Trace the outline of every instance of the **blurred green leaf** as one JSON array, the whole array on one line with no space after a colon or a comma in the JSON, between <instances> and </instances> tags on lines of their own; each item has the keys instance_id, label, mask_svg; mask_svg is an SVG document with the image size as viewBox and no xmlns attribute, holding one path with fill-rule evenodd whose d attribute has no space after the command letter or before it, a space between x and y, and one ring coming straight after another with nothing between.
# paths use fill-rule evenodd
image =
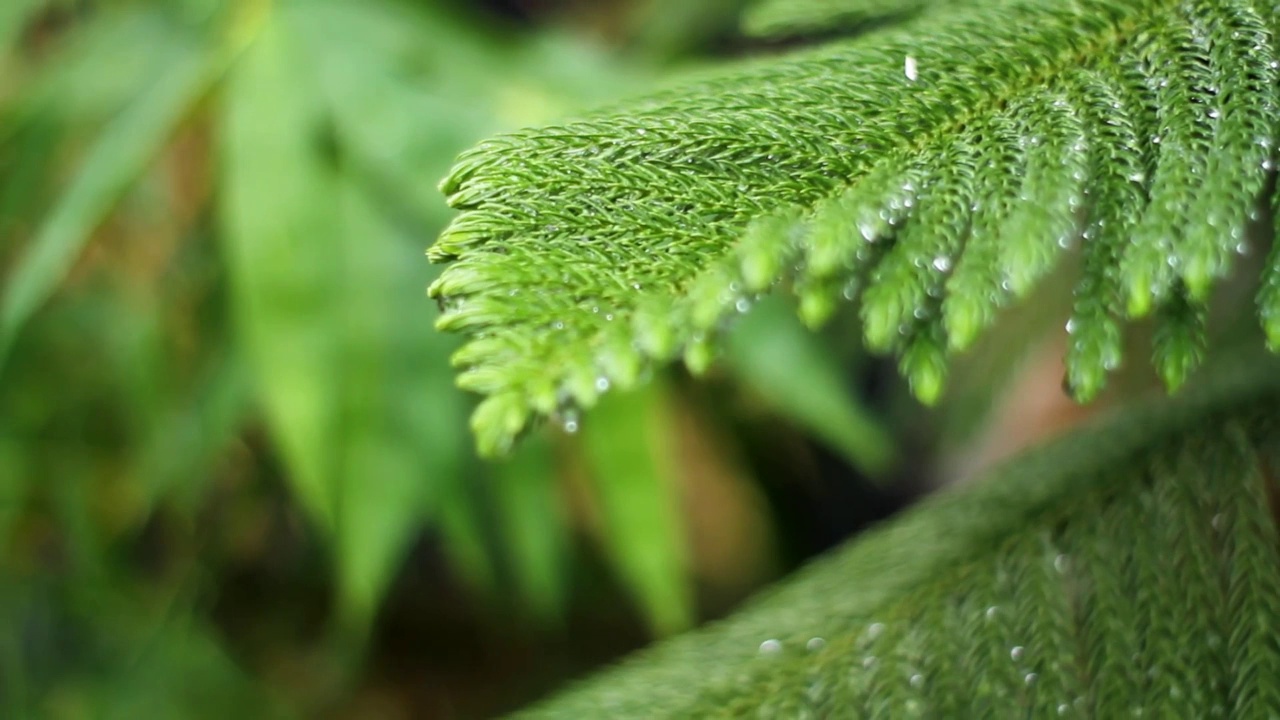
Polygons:
<instances>
[{"instance_id":1,"label":"blurred green leaf","mask_svg":"<svg viewBox=\"0 0 1280 720\"><path fill-rule=\"evenodd\" d=\"M9 550L9 546L14 525L25 504L31 485L28 475L29 471L27 466L29 451L23 447L16 437L12 438L0 434L0 565L4 562Z\"/></svg>"},{"instance_id":2,"label":"blurred green leaf","mask_svg":"<svg viewBox=\"0 0 1280 720\"><path fill-rule=\"evenodd\" d=\"M661 60L669 61L705 47L708 41L737 29L738 17L748 0L705 0L699 3L686 0L645 0L636 4L637 9L632 42L641 53Z\"/></svg>"},{"instance_id":3,"label":"blurred green leaf","mask_svg":"<svg viewBox=\"0 0 1280 720\"><path fill-rule=\"evenodd\" d=\"M33 65L13 103L2 110L19 125L51 116L84 123L103 123L124 111L170 65L179 64L195 50L208 26L195 26L173 13L167 3L139 2L98 8L49 38L47 50L49 55Z\"/></svg>"},{"instance_id":4,"label":"blurred green leaf","mask_svg":"<svg viewBox=\"0 0 1280 720\"><path fill-rule=\"evenodd\" d=\"M671 421L664 398L665 388L659 382L634 392L605 394L583 428L583 444L593 480L592 487L599 506L604 540L612 561L624 584L640 602L653 632L663 635L681 631L693 623L693 611L687 553L676 476L678 461L669 432Z\"/></svg>"},{"instance_id":5,"label":"blurred green leaf","mask_svg":"<svg viewBox=\"0 0 1280 720\"><path fill-rule=\"evenodd\" d=\"M343 222L338 230L343 274L336 279L335 292L343 293L340 335L342 375L334 378L333 390L341 397L341 435L332 440L344 453L338 487L338 569L348 616L358 621L373 613L414 531L418 529L438 499L440 485L452 478L465 477L467 404L453 384L447 358L453 343L424 330L418 319L426 309L424 268L419 264L415 237L392 226L356 187L345 181L342 187Z\"/></svg>"},{"instance_id":6,"label":"blurred green leaf","mask_svg":"<svg viewBox=\"0 0 1280 720\"><path fill-rule=\"evenodd\" d=\"M217 631L196 616L190 600L134 583L127 573L117 572L67 580L39 574L0 591L0 689L7 691L0 699L7 718L197 718L212 717L273 718L284 717L272 698L250 679L221 645Z\"/></svg>"},{"instance_id":7,"label":"blurred green leaf","mask_svg":"<svg viewBox=\"0 0 1280 720\"><path fill-rule=\"evenodd\" d=\"M91 233L156 154L192 104L206 89L211 78L209 57L195 46L172 63L153 68L157 75L103 131L86 156L79 171L5 281L4 293L0 301L0 363L4 360L18 332L34 312L49 298L78 256Z\"/></svg>"},{"instance_id":8,"label":"blurred green leaf","mask_svg":"<svg viewBox=\"0 0 1280 720\"><path fill-rule=\"evenodd\" d=\"M474 477L461 475L450 479L445 486L436 517L436 521L443 540L443 548L455 572L474 589L491 594L498 590L497 572L491 545L486 538L481 511L484 506L484 499L476 486Z\"/></svg>"},{"instance_id":9,"label":"blurred green leaf","mask_svg":"<svg viewBox=\"0 0 1280 720\"><path fill-rule=\"evenodd\" d=\"M466 459L466 402L454 387L447 357L454 345L418 321L429 309L423 290L430 277L420 249L421 230L396 226L384 208L374 206L348 170L345 144L326 145L329 116L298 20L302 13L274 14L234 75L227 105L224 187L228 246L240 326L297 494L332 539L339 578L339 613L349 629L362 627L373 614L413 534L440 502L441 484L460 476ZM419 117L421 132L432 133L431 118ZM447 158L441 154L429 159L442 166Z\"/></svg>"},{"instance_id":10,"label":"blurred green leaf","mask_svg":"<svg viewBox=\"0 0 1280 720\"><path fill-rule=\"evenodd\" d=\"M39 6L42 0L6 0L6 2L0 5L0 60L5 60L13 45L30 17Z\"/></svg>"},{"instance_id":11,"label":"blurred green leaf","mask_svg":"<svg viewBox=\"0 0 1280 720\"><path fill-rule=\"evenodd\" d=\"M858 469L872 477L883 477L895 461L896 447L893 437L881 423L850 391L842 363L824 343L821 337L807 330L787 303L779 298L766 297L740 319L730 334L727 350L727 361L737 377L758 393L772 408L814 432Z\"/></svg>"},{"instance_id":12,"label":"blurred green leaf","mask_svg":"<svg viewBox=\"0 0 1280 720\"><path fill-rule=\"evenodd\" d=\"M528 439L510 458L492 468L493 495L506 556L510 560L518 595L534 615L544 618L561 618L565 611L569 547L558 471L550 445L544 436Z\"/></svg>"},{"instance_id":13,"label":"blurred green leaf","mask_svg":"<svg viewBox=\"0 0 1280 720\"><path fill-rule=\"evenodd\" d=\"M494 54L500 49L473 30L425 8L410 8L394 2L351 3L334 0L319 0L310 3L286 5L288 17L314 59L320 87L330 108L335 136L349 154L353 168L377 184L379 190L410 206L421 219L433 224L444 222L448 214L435 186L460 148L499 127L492 109L495 79L503 76Z\"/></svg>"},{"instance_id":14,"label":"blurred green leaf","mask_svg":"<svg viewBox=\"0 0 1280 720\"><path fill-rule=\"evenodd\" d=\"M273 431L288 466L295 492L308 511L327 530L334 531L337 509L332 480L339 458L331 439L338 430L338 385L342 380L333 321L341 316L339 278L343 260L337 232L339 192L332 171L323 165L315 146L323 121L322 109L305 76L305 61L278 15L265 20L257 40L245 52L228 81L222 117L221 236L227 260L236 320Z\"/></svg>"},{"instance_id":15,"label":"blurred green leaf","mask_svg":"<svg viewBox=\"0 0 1280 720\"><path fill-rule=\"evenodd\" d=\"M173 396L153 421L143 445L139 476L151 504L174 492L187 497L195 496L198 488L190 480L206 474L217 453L228 445L240 430L250 407L251 398L249 373L244 360L232 349L228 348L212 359L196 381L192 393Z\"/></svg>"},{"instance_id":16,"label":"blurred green leaf","mask_svg":"<svg viewBox=\"0 0 1280 720\"><path fill-rule=\"evenodd\" d=\"M48 179L54 170L51 158L55 157L62 138L61 129L55 121L34 124L9 142L0 141L0 251L9 252L29 235L42 193L50 183Z\"/></svg>"}]
</instances>

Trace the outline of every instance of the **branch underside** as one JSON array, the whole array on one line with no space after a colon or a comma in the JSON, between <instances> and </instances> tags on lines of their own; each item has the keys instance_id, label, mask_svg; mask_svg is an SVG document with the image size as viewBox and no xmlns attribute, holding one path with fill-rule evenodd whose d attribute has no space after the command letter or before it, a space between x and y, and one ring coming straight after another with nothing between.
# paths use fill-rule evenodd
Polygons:
<instances>
[{"instance_id":1,"label":"branch underside","mask_svg":"<svg viewBox=\"0 0 1280 720\"><path fill-rule=\"evenodd\" d=\"M1273 470L1280 458L1274 362L1271 380L1234 393L1235 399L1157 405L1027 455L975 487L943 494L825 558L732 618L650 650L615 669L522 715L529 718L726 717L1270 717L1280 712L1280 646L1273 631L1280 618L1280 537L1267 499L1278 491Z\"/></svg>"}]
</instances>

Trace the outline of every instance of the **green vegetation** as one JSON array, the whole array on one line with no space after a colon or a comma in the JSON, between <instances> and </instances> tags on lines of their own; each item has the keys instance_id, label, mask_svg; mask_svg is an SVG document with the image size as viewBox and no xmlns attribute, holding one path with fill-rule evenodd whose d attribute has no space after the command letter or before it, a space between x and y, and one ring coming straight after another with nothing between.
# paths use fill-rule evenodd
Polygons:
<instances>
[{"instance_id":1,"label":"green vegetation","mask_svg":"<svg viewBox=\"0 0 1280 720\"><path fill-rule=\"evenodd\" d=\"M1248 362L1210 366L1193 401L1160 401L1149 411L1126 409L1102 429L1041 450L975 488L948 493L819 562L734 618L670 642L530 712L531 717L838 717L1273 716L1280 714L1279 559L1276 510L1274 361L1255 354L1258 344L1280 351L1280 250L1270 212L1280 118L1280 44L1274 3L1230 0L971 0L932 4L765 0L748 15L747 28L766 35L820 32L837 36L810 48L720 69L641 100L563 124L498 136L463 154L442 187L458 214L430 254L451 264L431 288L445 309L437 327L470 335L456 356L461 386L488 396L472 418L482 454L503 453L535 421L590 409L606 390L636 387L651 367L679 357L694 374L712 368L725 330L767 294L792 295L803 322L815 328L836 318L842 333L859 332L866 351L894 355L915 396L928 406L941 402L952 358L973 349L1003 311L1067 273L1077 277L1067 320L1064 389L1081 402L1096 399L1125 360L1127 327L1148 335L1155 372L1171 392L1184 386L1209 355L1210 310L1227 321L1213 345ZM1259 243L1269 245L1253 312L1242 299L1238 266L1254 265ZM845 302L856 308L860 328L836 314ZM774 349L730 344L735 356ZM1003 352L1016 352L1018 338L1004 337Z\"/></svg>"},{"instance_id":2,"label":"green vegetation","mask_svg":"<svg viewBox=\"0 0 1280 720\"><path fill-rule=\"evenodd\" d=\"M1280 348L1280 250L1273 221L1280 110L1280 8L1271 0L639 0L464 3L440 0L5 0L0 8L0 717L486 717L528 706L530 717L852 717L969 716L1280 715L1280 551L1275 512L1280 367L1261 348ZM927 490L953 486L803 569L725 620L741 598ZM1083 420L1101 407L1112 416L973 481L995 459ZM647 641L677 635L560 696L533 701Z\"/></svg>"}]
</instances>

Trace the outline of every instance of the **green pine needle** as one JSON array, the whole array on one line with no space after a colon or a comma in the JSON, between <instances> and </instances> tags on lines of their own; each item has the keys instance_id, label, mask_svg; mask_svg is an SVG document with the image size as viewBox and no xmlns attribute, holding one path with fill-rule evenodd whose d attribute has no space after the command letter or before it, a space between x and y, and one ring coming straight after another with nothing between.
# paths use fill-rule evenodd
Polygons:
<instances>
[{"instance_id":1,"label":"green pine needle","mask_svg":"<svg viewBox=\"0 0 1280 720\"><path fill-rule=\"evenodd\" d=\"M1273 717L1280 713L1280 649L1274 629L1280 618L1280 536L1271 510L1280 463L1276 365L1254 359L1254 372L1236 372L1234 389L1217 388L1195 399L1154 404L1026 455L962 491L942 493L808 567L726 620L659 645L520 715L526 718L766 717L770 718Z\"/></svg>"},{"instance_id":2,"label":"green pine needle","mask_svg":"<svg viewBox=\"0 0 1280 720\"><path fill-rule=\"evenodd\" d=\"M1156 368L1171 388L1184 382L1204 355L1204 303L1213 284L1230 272L1255 206L1271 173L1280 121L1280 77L1272 0L969 0L929 9L890 29L719 72L635 104L564 125L497 137L464 154L442 188L460 214L429 253L434 261L453 261L431 291L445 309L438 326L467 333L472 341L456 357L463 387L489 395L475 419L483 453L501 451L532 420L595 403L598 386L630 386L654 363L682 357L695 372L713 363L722 329L764 292L792 291L806 324L820 325L845 301L860 301L867 346L902 354L901 366L921 400L935 401L943 390L947 354L970 347L1007 303L1026 296L1069 250L1083 255L1067 357L1067 385L1081 400L1095 396L1121 361L1122 319L1157 313ZM1280 259L1273 252L1265 270L1259 310L1272 345L1280 345Z\"/></svg>"}]
</instances>

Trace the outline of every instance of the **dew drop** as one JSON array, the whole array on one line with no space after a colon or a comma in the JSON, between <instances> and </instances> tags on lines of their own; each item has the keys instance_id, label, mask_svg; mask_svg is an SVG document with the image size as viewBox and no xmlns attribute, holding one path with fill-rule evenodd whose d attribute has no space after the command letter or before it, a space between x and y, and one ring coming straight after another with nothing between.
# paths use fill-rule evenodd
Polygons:
<instances>
[{"instance_id":1,"label":"dew drop","mask_svg":"<svg viewBox=\"0 0 1280 720\"><path fill-rule=\"evenodd\" d=\"M882 623L876 622L867 627L866 634L869 639L874 640L880 636L885 631L885 625Z\"/></svg>"},{"instance_id":2,"label":"dew drop","mask_svg":"<svg viewBox=\"0 0 1280 720\"><path fill-rule=\"evenodd\" d=\"M1215 514L1211 520L1211 525L1215 531L1221 531L1224 520L1224 517L1222 513L1217 513L1219 514Z\"/></svg>"},{"instance_id":3,"label":"dew drop","mask_svg":"<svg viewBox=\"0 0 1280 720\"><path fill-rule=\"evenodd\" d=\"M918 689L924 686L924 675L917 673L911 676L909 680L910 685L914 688Z\"/></svg>"},{"instance_id":4,"label":"dew drop","mask_svg":"<svg viewBox=\"0 0 1280 720\"><path fill-rule=\"evenodd\" d=\"M579 422L575 413L566 413L562 423L563 431L569 434L574 434L578 432L579 428Z\"/></svg>"},{"instance_id":5,"label":"dew drop","mask_svg":"<svg viewBox=\"0 0 1280 720\"><path fill-rule=\"evenodd\" d=\"M780 653L782 649L782 645L780 641L776 639L767 639L760 644L759 649L759 654L767 656L772 656Z\"/></svg>"},{"instance_id":6,"label":"dew drop","mask_svg":"<svg viewBox=\"0 0 1280 720\"><path fill-rule=\"evenodd\" d=\"M1070 712L1071 708L1069 704L1063 703L1058 705L1057 712L1059 716L1066 716Z\"/></svg>"},{"instance_id":7,"label":"dew drop","mask_svg":"<svg viewBox=\"0 0 1280 720\"><path fill-rule=\"evenodd\" d=\"M609 378L602 376L596 378L594 385L596 390L602 393L608 391L611 385Z\"/></svg>"},{"instance_id":8,"label":"dew drop","mask_svg":"<svg viewBox=\"0 0 1280 720\"><path fill-rule=\"evenodd\" d=\"M1035 684L1038 679L1037 673L1032 672L1026 674L1024 678L1025 684L1031 686Z\"/></svg>"},{"instance_id":9,"label":"dew drop","mask_svg":"<svg viewBox=\"0 0 1280 720\"><path fill-rule=\"evenodd\" d=\"M1023 657L1024 653L1024 648L1021 646L1014 646L1010 651L1010 656L1012 660L1017 661Z\"/></svg>"},{"instance_id":10,"label":"dew drop","mask_svg":"<svg viewBox=\"0 0 1280 720\"><path fill-rule=\"evenodd\" d=\"M1078 323L1077 319L1073 317L1066 322L1065 329L1068 334L1075 334L1078 329Z\"/></svg>"},{"instance_id":11,"label":"dew drop","mask_svg":"<svg viewBox=\"0 0 1280 720\"><path fill-rule=\"evenodd\" d=\"M939 272L948 272L952 266L952 261L950 257L943 255L934 258L931 264L934 269Z\"/></svg>"},{"instance_id":12,"label":"dew drop","mask_svg":"<svg viewBox=\"0 0 1280 720\"><path fill-rule=\"evenodd\" d=\"M751 302L744 298L740 298L735 303L735 310L739 313L746 313L751 307Z\"/></svg>"},{"instance_id":13,"label":"dew drop","mask_svg":"<svg viewBox=\"0 0 1280 720\"><path fill-rule=\"evenodd\" d=\"M918 79L918 61L912 56L909 55L905 57L904 64L904 73L909 81L914 82Z\"/></svg>"},{"instance_id":14,"label":"dew drop","mask_svg":"<svg viewBox=\"0 0 1280 720\"><path fill-rule=\"evenodd\" d=\"M825 646L826 642L822 637L812 637L806 644L806 649L812 652L820 651Z\"/></svg>"},{"instance_id":15,"label":"dew drop","mask_svg":"<svg viewBox=\"0 0 1280 720\"><path fill-rule=\"evenodd\" d=\"M869 655L864 657L862 661L862 667L865 669L870 669L876 664L877 660L876 656Z\"/></svg>"},{"instance_id":16,"label":"dew drop","mask_svg":"<svg viewBox=\"0 0 1280 720\"><path fill-rule=\"evenodd\" d=\"M987 608L985 612L985 616L988 621L994 620L998 614L999 610L998 606L993 605Z\"/></svg>"},{"instance_id":17,"label":"dew drop","mask_svg":"<svg viewBox=\"0 0 1280 720\"><path fill-rule=\"evenodd\" d=\"M1069 559L1067 555L1063 554L1058 554L1054 560L1054 568L1059 573L1065 573L1069 566Z\"/></svg>"}]
</instances>

